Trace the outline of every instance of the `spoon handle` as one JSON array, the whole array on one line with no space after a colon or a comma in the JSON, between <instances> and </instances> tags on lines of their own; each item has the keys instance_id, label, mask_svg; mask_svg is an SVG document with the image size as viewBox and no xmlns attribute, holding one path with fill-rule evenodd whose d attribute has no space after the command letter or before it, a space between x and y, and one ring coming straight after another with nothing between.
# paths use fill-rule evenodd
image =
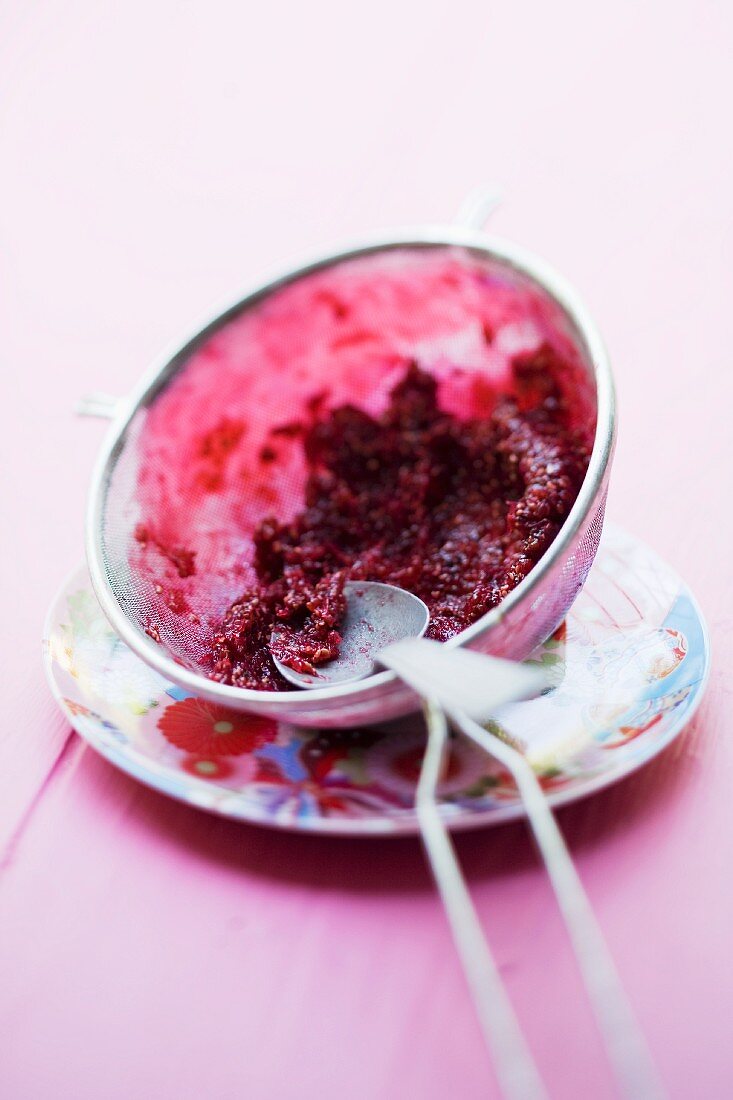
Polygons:
<instances>
[{"instance_id":1,"label":"spoon handle","mask_svg":"<svg viewBox=\"0 0 733 1100\"><path fill-rule=\"evenodd\" d=\"M447 720L438 703L425 699L424 710L428 731L428 741L417 786L416 811L431 868L448 917L452 933L473 997L478 1016L503 1095L509 1100L544 1100L547 1094L504 987L483 932L437 802L437 790L447 742Z\"/></svg>"},{"instance_id":2,"label":"spoon handle","mask_svg":"<svg viewBox=\"0 0 733 1100\"><path fill-rule=\"evenodd\" d=\"M517 785L525 810L562 914L609 1058L624 1096L638 1100L661 1100L665 1094L641 1031L636 1021L612 958L554 816L532 768L524 755L485 729L463 712L450 710L449 716L458 728L510 771Z\"/></svg>"}]
</instances>

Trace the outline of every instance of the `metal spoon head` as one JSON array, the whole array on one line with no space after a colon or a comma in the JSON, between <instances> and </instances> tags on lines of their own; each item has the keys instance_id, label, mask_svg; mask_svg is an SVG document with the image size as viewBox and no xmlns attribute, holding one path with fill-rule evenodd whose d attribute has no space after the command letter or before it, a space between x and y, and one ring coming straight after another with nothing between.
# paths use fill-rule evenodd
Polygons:
<instances>
[{"instance_id":1,"label":"metal spoon head","mask_svg":"<svg viewBox=\"0 0 733 1100\"><path fill-rule=\"evenodd\" d=\"M339 657L318 667L316 674L298 672L273 657L277 670L293 685L306 690L350 683L365 678L374 671L377 656L383 648L405 638L423 636L429 621L429 610L422 600L404 589L379 582L347 582L344 587L347 606L346 615L340 631L342 639Z\"/></svg>"}]
</instances>

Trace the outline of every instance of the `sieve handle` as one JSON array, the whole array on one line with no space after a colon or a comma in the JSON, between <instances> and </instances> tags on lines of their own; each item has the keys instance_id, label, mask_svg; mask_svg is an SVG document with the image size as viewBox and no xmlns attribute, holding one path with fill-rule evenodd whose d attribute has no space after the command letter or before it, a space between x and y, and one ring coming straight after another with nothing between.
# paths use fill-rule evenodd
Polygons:
<instances>
[{"instance_id":1,"label":"sieve handle","mask_svg":"<svg viewBox=\"0 0 733 1100\"><path fill-rule=\"evenodd\" d=\"M452 223L466 229L481 230L492 213L501 205L503 198L500 192L496 188L480 187L469 193L460 206Z\"/></svg>"},{"instance_id":2,"label":"sieve handle","mask_svg":"<svg viewBox=\"0 0 733 1100\"><path fill-rule=\"evenodd\" d=\"M98 392L93 392L79 399L75 407L75 413L80 416L100 418L109 420L114 419L121 404L121 399L108 393Z\"/></svg>"}]
</instances>

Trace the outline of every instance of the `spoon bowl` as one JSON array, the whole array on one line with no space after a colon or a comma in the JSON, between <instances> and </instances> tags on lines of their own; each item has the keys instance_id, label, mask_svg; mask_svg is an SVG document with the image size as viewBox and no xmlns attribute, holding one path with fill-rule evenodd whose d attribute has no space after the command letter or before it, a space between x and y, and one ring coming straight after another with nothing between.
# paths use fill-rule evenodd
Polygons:
<instances>
[{"instance_id":1,"label":"spoon bowl","mask_svg":"<svg viewBox=\"0 0 733 1100\"><path fill-rule=\"evenodd\" d=\"M293 685L302 689L314 689L337 684L341 685L363 679L375 671L377 655L386 647L406 638L418 638L424 634L429 622L429 610L423 601L413 594L399 587L379 582L347 582L344 587L347 606L346 615L341 628L342 641L338 657L318 667L315 673L298 672L273 656L277 670ZM272 639L278 635L274 630Z\"/></svg>"}]
</instances>

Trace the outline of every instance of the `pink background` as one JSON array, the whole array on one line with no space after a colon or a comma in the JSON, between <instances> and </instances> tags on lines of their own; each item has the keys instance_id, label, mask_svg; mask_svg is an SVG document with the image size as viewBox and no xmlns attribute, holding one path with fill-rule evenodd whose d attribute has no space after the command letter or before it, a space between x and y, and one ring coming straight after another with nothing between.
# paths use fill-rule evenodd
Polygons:
<instances>
[{"instance_id":1,"label":"pink background","mask_svg":"<svg viewBox=\"0 0 733 1100\"><path fill-rule=\"evenodd\" d=\"M163 344L265 267L306 249L391 224L447 220L475 184L496 183L507 197L492 227L543 254L578 286L607 337L620 391L621 427L609 514L664 554L691 583L707 612L716 653L709 695L687 734L643 773L558 816L672 1097L723 1097L733 1090L730 1007L733 990L733 824L730 660L731 631L730 516L730 443L731 173L730 134L732 8L721 2L418 5L403 3L272 5L60 2L6 3L0 14L0 330L2 334L3 718L0 724L0 1088L12 1100L231 1097L492 1097L498 1095L444 920L416 843L332 841L276 835L205 816L144 790L94 756L57 715L41 673L39 644L43 614L57 586L82 555L83 499L104 426L72 417L76 397L94 388L124 393ZM615 1095L555 908L522 825L461 838L459 847L502 972L553 1096L601 1099Z\"/></svg>"}]
</instances>

